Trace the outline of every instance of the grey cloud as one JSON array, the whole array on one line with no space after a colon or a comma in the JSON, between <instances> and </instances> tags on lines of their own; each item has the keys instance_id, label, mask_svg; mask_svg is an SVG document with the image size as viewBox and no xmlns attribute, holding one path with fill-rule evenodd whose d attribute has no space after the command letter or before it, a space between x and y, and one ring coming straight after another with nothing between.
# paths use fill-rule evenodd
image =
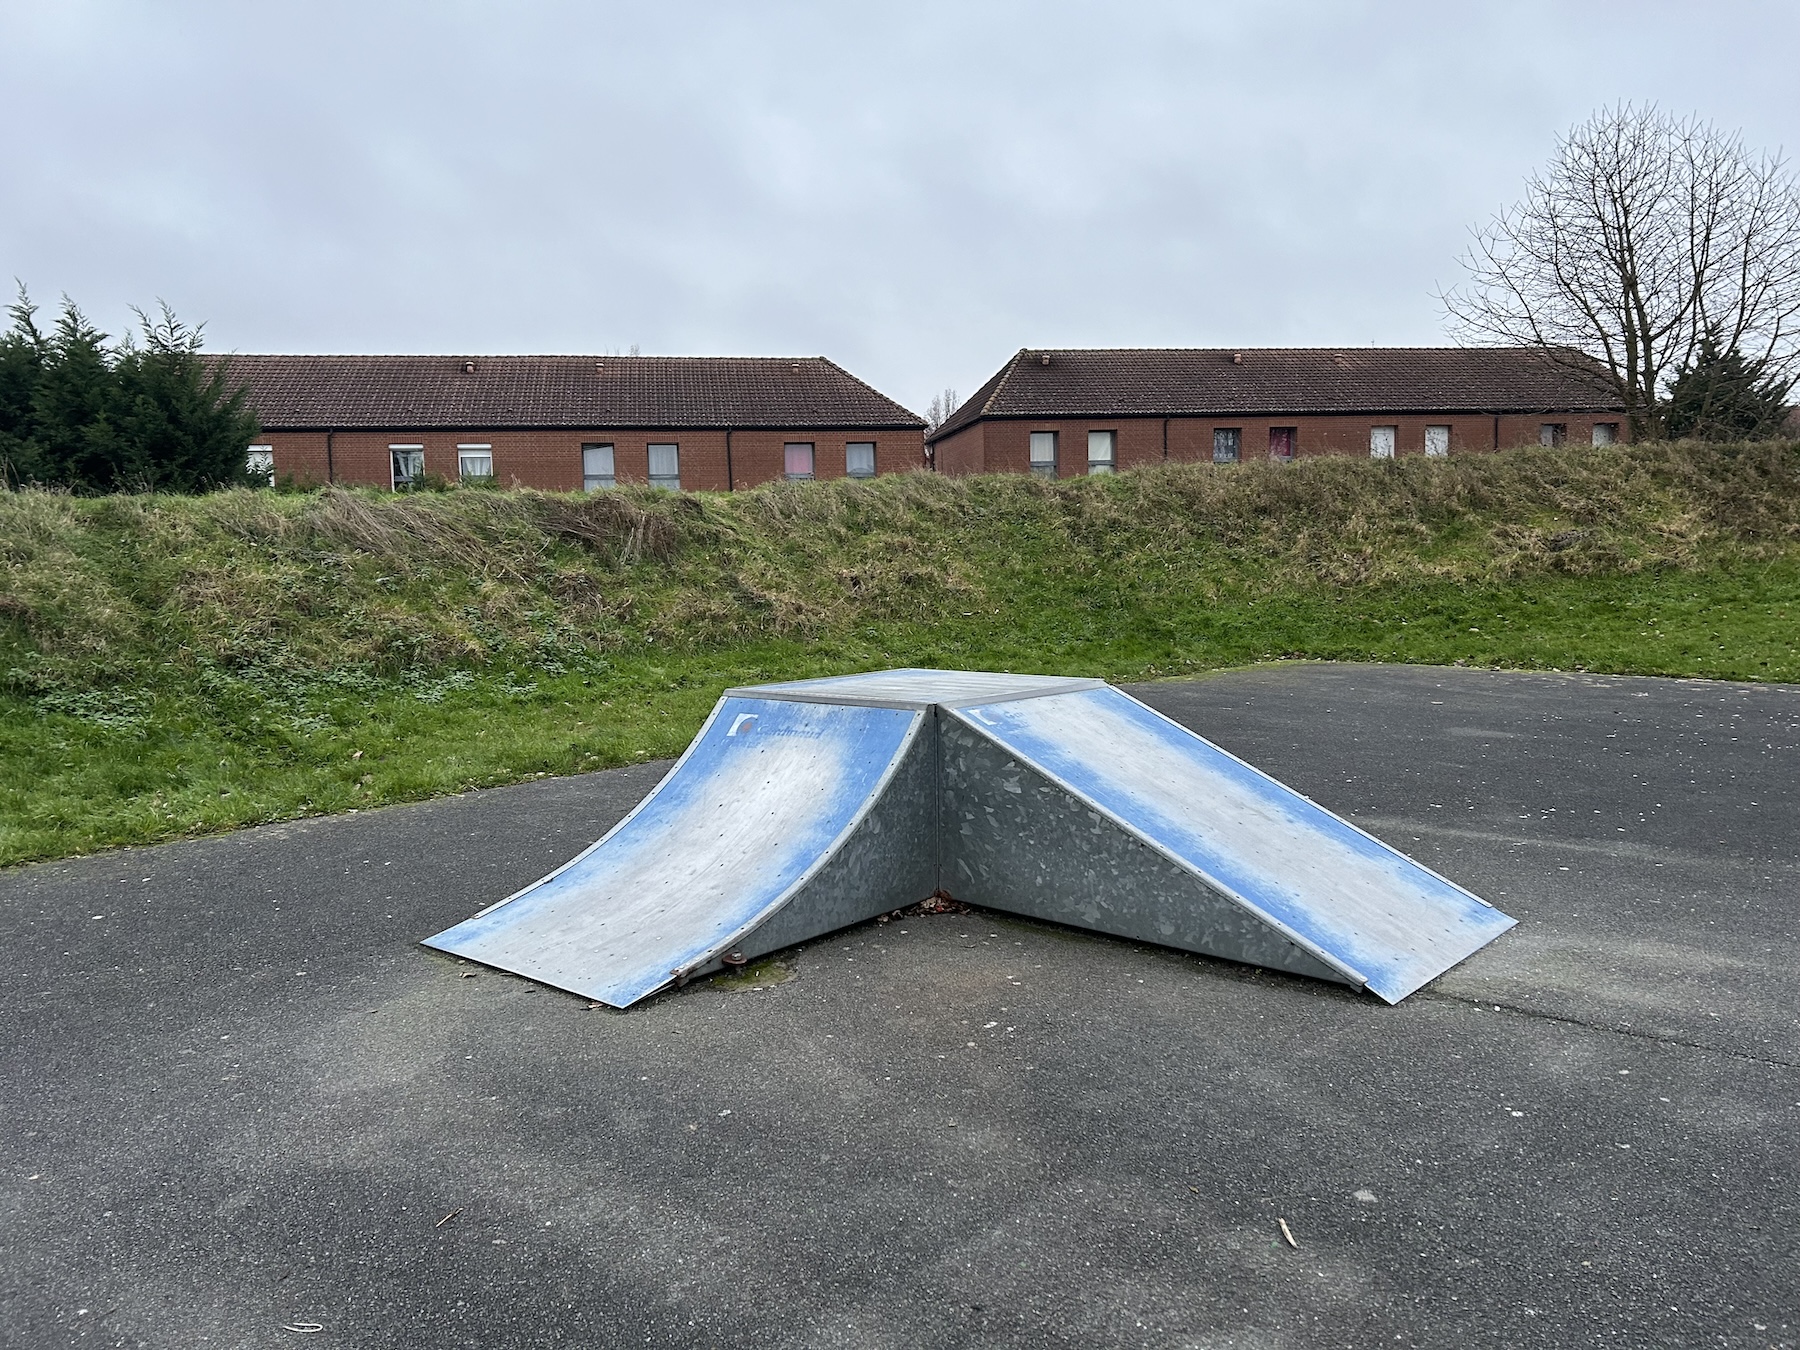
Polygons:
<instances>
[{"instance_id":1,"label":"grey cloud","mask_svg":"<svg viewBox=\"0 0 1800 1350\"><path fill-rule=\"evenodd\" d=\"M968 391L1020 344L1419 343L1444 341L1434 290L1452 281L1467 228L1510 199L1560 131L1603 102L1634 97L1699 111L1767 145L1796 140L1786 64L1800 34L1800 13L1782 4L1714 4L1704 25L1685 4L1201 4L635 5L211 4L174 2L0 7L0 264L50 298L65 289L116 329L128 305L165 297L185 316L207 319L213 346L243 350L502 351L825 352L916 408L946 383Z\"/></svg>"}]
</instances>

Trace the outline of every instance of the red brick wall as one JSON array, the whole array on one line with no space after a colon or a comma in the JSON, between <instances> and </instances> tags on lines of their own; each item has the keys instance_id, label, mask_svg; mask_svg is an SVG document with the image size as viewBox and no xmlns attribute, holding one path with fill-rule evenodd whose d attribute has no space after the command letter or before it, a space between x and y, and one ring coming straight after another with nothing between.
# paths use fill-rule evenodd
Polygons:
<instances>
[{"instance_id":1,"label":"red brick wall","mask_svg":"<svg viewBox=\"0 0 1800 1350\"><path fill-rule=\"evenodd\" d=\"M788 431L741 430L732 432L731 452L734 487L742 488L785 478L785 446L789 443L811 443L814 448L814 476L816 480L843 478L846 473L846 446L852 442L874 442L877 476L924 468L923 431Z\"/></svg>"},{"instance_id":2,"label":"red brick wall","mask_svg":"<svg viewBox=\"0 0 1800 1350\"><path fill-rule=\"evenodd\" d=\"M1349 454L1367 456L1372 426L1395 425L1397 455L1423 455L1426 425L1450 425L1450 452L1454 455L1538 443L1541 423L1564 423L1569 444L1589 444L1595 422L1616 422L1620 441L1628 438L1629 427L1622 414L1556 413L1493 417L1462 414L1322 416L1200 419L1166 419L1167 459L1172 462L1211 462L1214 429L1239 428L1242 461L1268 458L1271 427L1296 427L1295 455ZM1118 468L1124 469L1164 461L1165 418L1084 419L1045 418L1040 420L996 419L975 423L936 444L937 470L952 474L1029 471L1029 436L1034 431L1057 432L1059 477L1086 475L1088 431L1114 430Z\"/></svg>"},{"instance_id":3,"label":"red brick wall","mask_svg":"<svg viewBox=\"0 0 1800 1350\"><path fill-rule=\"evenodd\" d=\"M649 443L677 443L682 487L692 490L724 490L727 486L727 434L722 431L562 430L426 431L341 431L330 434L330 477L340 484L387 486L391 485L390 445L423 445L426 473L456 479L459 444L490 444L496 483L554 490L575 490L582 482L581 447L585 444L613 444L616 476L620 482L647 482ZM922 431L811 431L735 431L730 434L731 484L740 488L784 478L783 449L788 441L814 443L816 478L844 477L846 444L855 440L875 443L877 475L915 470L924 466ZM266 431L259 442L273 447L276 474L305 484L328 481L327 433Z\"/></svg>"},{"instance_id":4,"label":"red brick wall","mask_svg":"<svg viewBox=\"0 0 1800 1350\"><path fill-rule=\"evenodd\" d=\"M986 430L992 423L978 421L937 442L933 448L934 466L938 472L959 476L986 472L984 445Z\"/></svg>"}]
</instances>

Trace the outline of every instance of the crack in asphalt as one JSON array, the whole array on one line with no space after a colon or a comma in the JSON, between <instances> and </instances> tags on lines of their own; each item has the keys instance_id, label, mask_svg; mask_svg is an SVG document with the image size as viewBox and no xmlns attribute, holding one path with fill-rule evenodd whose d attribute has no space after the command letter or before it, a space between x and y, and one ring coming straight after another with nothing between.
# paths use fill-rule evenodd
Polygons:
<instances>
[{"instance_id":1,"label":"crack in asphalt","mask_svg":"<svg viewBox=\"0 0 1800 1350\"><path fill-rule=\"evenodd\" d=\"M1575 1016L1548 1012L1492 999L1434 991L1418 991L1413 998L1462 1003L1484 1010L1489 1008L1519 1016L1662 1044L1716 1053L1740 1061L1769 1067L1800 1068L1800 1062L1767 1057L1679 1037L1639 1031L1625 1027L1604 1025Z\"/></svg>"}]
</instances>

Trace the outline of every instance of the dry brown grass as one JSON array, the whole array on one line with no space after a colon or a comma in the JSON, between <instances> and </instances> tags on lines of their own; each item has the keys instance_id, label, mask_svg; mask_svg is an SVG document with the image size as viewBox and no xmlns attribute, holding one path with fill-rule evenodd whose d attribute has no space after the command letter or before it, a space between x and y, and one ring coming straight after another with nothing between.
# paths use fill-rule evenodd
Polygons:
<instances>
[{"instance_id":1,"label":"dry brown grass","mask_svg":"<svg viewBox=\"0 0 1800 1350\"><path fill-rule=\"evenodd\" d=\"M1162 466L1105 479L947 478L920 473L868 482L777 484L734 495L681 496L636 489L588 495L485 491L401 496L336 488L298 496L236 490L200 498L126 496L86 500L42 491L0 494L0 629L7 682L20 689L142 683L203 667L307 672L354 666L393 669L566 649L604 653L644 642L714 647L774 637L806 639L871 623L917 624L1032 605L1107 606L1130 581L1133 605L1217 595L1236 587L1355 587L1412 581L1481 583L1536 574L1599 576L1777 554L1800 542L1800 451L1791 445L1714 446L1682 444L1509 452L1448 460L1323 458L1290 465Z\"/></svg>"}]
</instances>

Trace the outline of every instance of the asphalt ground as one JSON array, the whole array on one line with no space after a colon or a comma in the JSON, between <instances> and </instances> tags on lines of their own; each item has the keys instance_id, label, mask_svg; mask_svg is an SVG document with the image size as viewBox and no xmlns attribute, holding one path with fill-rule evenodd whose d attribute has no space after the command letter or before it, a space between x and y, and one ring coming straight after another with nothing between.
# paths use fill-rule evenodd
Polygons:
<instances>
[{"instance_id":1,"label":"asphalt ground","mask_svg":"<svg viewBox=\"0 0 1800 1350\"><path fill-rule=\"evenodd\" d=\"M593 1346L1794 1347L1800 1343L1800 978L1792 942L1800 916L1800 687L1384 667L1285 666L1134 689L1149 702L1497 903L1521 925L1396 1008L1334 986L978 912L873 923L786 955L784 972L690 985L621 1014L414 945L572 855L623 813L660 775L656 764L0 873L0 1343L9 1346Z\"/></svg>"}]
</instances>

